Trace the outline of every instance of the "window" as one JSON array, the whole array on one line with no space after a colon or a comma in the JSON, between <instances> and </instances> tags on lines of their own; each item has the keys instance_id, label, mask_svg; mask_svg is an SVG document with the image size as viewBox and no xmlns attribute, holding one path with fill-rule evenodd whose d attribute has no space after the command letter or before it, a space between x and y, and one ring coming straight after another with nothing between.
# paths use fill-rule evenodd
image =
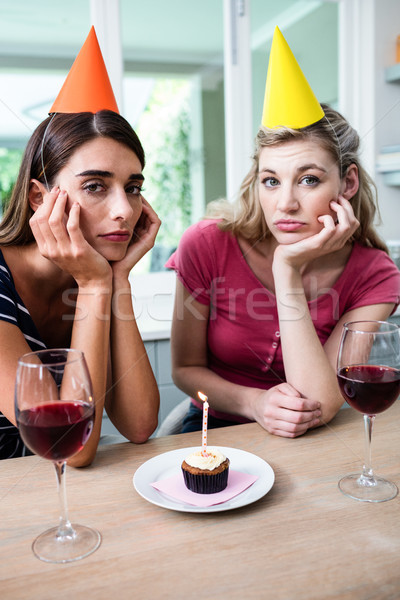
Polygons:
<instances>
[{"instance_id":1,"label":"window","mask_svg":"<svg viewBox=\"0 0 400 600\"><path fill-rule=\"evenodd\" d=\"M245 171L244 162L251 153L252 142L260 120L270 45L275 24L280 25L319 100L335 104L338 96L337 51L338 3L313 0L201 0L149 0L145 2L119 0L70 0L68 4L42 0L33 3L29 0L2 0L0 8L0 183L4 198L8 194L18 163L20 152L35 127L46 115L93 22L99 21L108 33L112 30L111 48L121 45L123 66L121 110L139 134L146 153L145 195L154 206L163 222L155 250L140 266L141 272L159 270L188 225L202 218L208 202L226 196L229 187L236 191ZM226 57L229 39L236 34L227 9L241 13L251 8L251 15L246 14L249 36L244 52L249 55L250 82L239 96L229 86ZM253 117L245 131L246 143L234 136L232 144L228 134L238 129L251 111ZM238 164L226 178L227 164L232 161L229 152L239 155ZM236 105L234 119L227 119L227 105L232 100ZM238 89L248 75L238 69ZM104 9L109 12L105 15L97 14Z\"/></svg>"},{"instance_id":2,"label":"window","mask_svg":"<svg viewBox=\"0 0 400 600\"><path fill-rule=\"evenodd\" d=\"M139 270L156 271L163 268L166 259L177 245L183 232L189 225L203 217L207 203L225 195L224 108L223 81L223 35L222 2L213 0L201 2L176 0L166 3L162 0L155 0L145 3L133 3L128 0L121 0L121 22L124 65L124 85L134 79L147 89L147 101L140 116L132 122L143 144L147 159L145 170L145 196L160 216L163 224L151 255L142 260ZM124 94L124 109L129 115L129 103L134 94Z\"/></svg>"}]
</instances>

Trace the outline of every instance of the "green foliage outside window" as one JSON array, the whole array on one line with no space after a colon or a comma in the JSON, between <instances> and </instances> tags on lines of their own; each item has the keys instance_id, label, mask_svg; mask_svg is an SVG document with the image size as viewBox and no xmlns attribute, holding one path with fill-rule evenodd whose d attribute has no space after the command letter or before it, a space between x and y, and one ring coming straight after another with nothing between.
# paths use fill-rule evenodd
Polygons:
<instances>
[{"instance_id":1,"label":"green foliage outside window","mask_svg":"<svg viewBox=\"0 0 400 600\"><path fill-rule=\"evenodd\" d=\"M10 197L15 180L17 176L22 157L23 150L17 149L12 149L0 148L0 198L1 202L0 209L0 217L4 210Z\"/></svg>"},{"instance_id":2,"label":"green foliage outside window","mask_svg":"<svg viewBox=\"0 0 400 600\"><path fill-rule=\"evenodd\" d=\"M156 244L170 247L176 246L183 232L191 223L191 207L192 203L190 177L190 149L189 82L172 79L156 81L151 99L138 124L137 131L145 149L146 157L144 195L162 220L162 224Z\"/></svg>"}]
</instances>

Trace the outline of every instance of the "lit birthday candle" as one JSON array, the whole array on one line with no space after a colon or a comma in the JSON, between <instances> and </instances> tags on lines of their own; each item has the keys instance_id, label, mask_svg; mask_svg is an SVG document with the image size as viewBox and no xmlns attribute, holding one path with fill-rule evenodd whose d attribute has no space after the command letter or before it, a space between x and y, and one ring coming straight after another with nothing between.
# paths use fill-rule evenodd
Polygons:
<instances>
[{"instance_id":1,"label":"lit birthday candle","mask_svg":"<svg viewBox=\"0 0 400 600\"><path fill-rule=\"evenodd\" d=\"M198 393L199 400L203 401L203 412L202 435L202 450L201 452L202 456L206 457L208 456L207 449L207 433L208 411L209 406L208 401L208 397L200 391Z\"/></svg>"}]
</instances>

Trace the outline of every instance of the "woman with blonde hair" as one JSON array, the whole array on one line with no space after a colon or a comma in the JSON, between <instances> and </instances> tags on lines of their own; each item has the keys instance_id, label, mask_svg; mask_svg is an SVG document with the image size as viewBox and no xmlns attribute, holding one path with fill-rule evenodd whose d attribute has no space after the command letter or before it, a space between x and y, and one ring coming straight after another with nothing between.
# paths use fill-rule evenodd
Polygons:
<instances>
[{"instance_id":1,"label":"woman with blonde hair","mask_svg":"<svg viewBox=\"0 0 400 600\"><path fill-rule=\"evenodd\" d=\"M286 124L279 105L277 120L266 118L258 133L252 167L242 184L237 205L220 204L213 208L213 217L192 226L183 235L177 251L166 264L177 272L177 288L172 333L172 371L175 384L193 398L182 431L201 429L201 404L197 399L198 389L208 396L210 428L255 420L270 433L287 437L296 437L331 420L343 403L336 379L336 357L343 325L347 320L386 320L400 301L400 274L373 226L376 209L374 184L359 162L359 136L338 112L324 105L314 104L312 118L299 125Z\"/></svg>"}]
</instances>

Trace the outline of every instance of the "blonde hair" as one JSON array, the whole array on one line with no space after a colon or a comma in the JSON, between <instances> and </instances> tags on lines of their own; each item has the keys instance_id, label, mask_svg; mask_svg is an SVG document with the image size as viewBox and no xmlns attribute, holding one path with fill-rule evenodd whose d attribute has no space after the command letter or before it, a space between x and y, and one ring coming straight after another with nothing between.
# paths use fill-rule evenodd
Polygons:
<instances>
[{"instance_id":1,"label":"blonde hair","mask_svg":"<svg viewBox=\"0 0 400 600\"><path fill-rule=\"evenodd\" d=\"M307 127L297 130L288 128L270 129L260 127L256 139L252 167L244 179L240 188L237 202L233 205L221 200L209 204L206 217L223 219L219 225L220 229L231 232L235 237L240 236L252 243L267 238L270 234L259 202L258 187L259 155L264 147L282 144L295 140L309 140L316 141L332 155L338 166L340 177L344 178L350 165L355 164L358 170L359 184L358 191L350 201L356 217L361 224L351 239L365 246L374 247L388 252L387 246L377 233L374 226L375 215L379 213L376 195L376 186L361 164L359 157L359 148L360 142L358 134L341 114L328 106L322 105L326 117Z\"/></svg>"}]
</instances>

